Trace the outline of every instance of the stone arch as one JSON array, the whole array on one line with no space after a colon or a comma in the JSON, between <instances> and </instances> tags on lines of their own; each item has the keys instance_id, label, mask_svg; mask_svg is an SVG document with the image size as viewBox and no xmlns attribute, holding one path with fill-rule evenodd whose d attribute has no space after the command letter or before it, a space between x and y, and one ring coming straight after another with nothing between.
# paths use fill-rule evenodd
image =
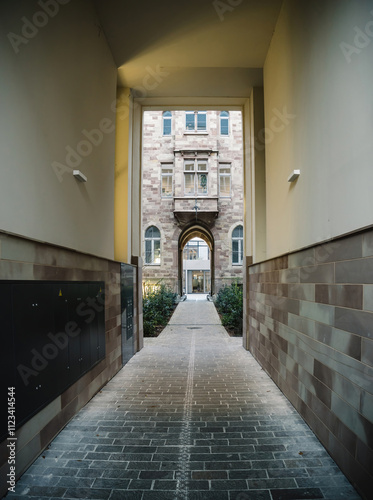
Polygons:
<instances>
[{"instance_id":1,"label":"stone arch","mask_svg":"<svg viewBox=\"0 0 373 500\"><path fill-rule=\"evenodd\" d=\"M210 229L202 222L198 221L189 224L185 226L179 236L178 245L178 292L181 296L183 294L182 285L183 259L183 250L186 244L194 237L198 237L204 240L209 247L210 251L211 281L211 294L215 294L215 265L214 261L215 253L215 242L214 237Z\"/></svg>"}]
</instances>

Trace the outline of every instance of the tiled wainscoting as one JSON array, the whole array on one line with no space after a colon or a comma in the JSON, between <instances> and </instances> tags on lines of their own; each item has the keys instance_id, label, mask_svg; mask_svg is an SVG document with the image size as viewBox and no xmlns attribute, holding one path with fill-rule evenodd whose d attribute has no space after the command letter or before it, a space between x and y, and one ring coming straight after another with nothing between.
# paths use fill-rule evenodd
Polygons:
<instances>
[{"instance_id":1,"label":"tiled wainscoting","mask_svg":"<svg viewBox=\"0 0 373 500\"><path fill-rule=\"evenodd\" d=\"M362 495L370 498L373 481L373 229L301 251L249 266L247 302L249 306L245 344L310 426L336 462Z\"/></svg>"},{"instance_id":2,"label":"tiled wainscoting","mask_svg":"<svg viewBox=\"0 0 373 500\"><path fill-rule=\"evenodd\" d=\"M122 365L121 350L121 304L120 281L120 263L98 258L61 248L0 233L0 280L89 281L105 281L105 321L106 357L68 389L28 421L17 431L16 466L17 478L22 473L66 424L92 397L99 389L119 371ZM7 441L0 443L0 484L5 487L6 475L9 471ZM6 402L7 394L1 394L2 404ZM8 334L2 330L1 335ZM0 495L5 491L0 491Z\"/></svg>"}]
</instances>

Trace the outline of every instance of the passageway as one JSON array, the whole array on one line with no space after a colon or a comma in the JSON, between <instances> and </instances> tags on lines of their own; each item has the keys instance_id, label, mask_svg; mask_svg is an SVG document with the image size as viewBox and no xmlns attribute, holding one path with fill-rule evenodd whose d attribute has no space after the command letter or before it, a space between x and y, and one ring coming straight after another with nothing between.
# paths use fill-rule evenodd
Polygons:
<instances>
[{"instance_id":1,"label":"passageway","mask_svg":"<svg viewBox=\"0 0 373 500\"><path fill-rule=\"evenodd\" d=\"M120 500L221 500L342 499L354 500L360 498L303 420L249 353L243 349L241 339L229 337L221 325L213 303L206 300L188 300L179 304L169 324L157 339L146 339L146 345L71 421L17 483L16 493L7 496L15 498L80 498Z\"/></svg>"}]
</instances>

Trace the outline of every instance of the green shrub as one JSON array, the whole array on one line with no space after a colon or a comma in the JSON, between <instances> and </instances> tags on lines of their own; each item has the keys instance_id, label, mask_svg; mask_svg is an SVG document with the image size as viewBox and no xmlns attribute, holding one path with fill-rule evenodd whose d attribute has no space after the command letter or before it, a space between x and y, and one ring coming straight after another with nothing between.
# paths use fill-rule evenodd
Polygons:
<instances>
[{"instance_id":1,"label":"green shrub","mask_svg":"<svg viewBox=\"0 0 373 500\"><path fill-rule=\"evenodd\" d=\"M233 330L237 333L242 334L243 302L243 289L241 284L233 283L229 286L225 286L219 290L215 303L217 310L221 317L222 324L227 328Z\"/></svg>"},{"instance_id":2,"label":"green shrub","mask_svg":"<svg viewBox=\"0 0 373 500\"><path fill-rule=\"evenodd\" d=\"M152 337L157 335L157 327L164 326L167 324L169 319L172 314L175 307L175 302L176 294L165 284L161 283L151 291L144 293L143 298L143 322L144 336Z\"/></svg>"}]
</instances>

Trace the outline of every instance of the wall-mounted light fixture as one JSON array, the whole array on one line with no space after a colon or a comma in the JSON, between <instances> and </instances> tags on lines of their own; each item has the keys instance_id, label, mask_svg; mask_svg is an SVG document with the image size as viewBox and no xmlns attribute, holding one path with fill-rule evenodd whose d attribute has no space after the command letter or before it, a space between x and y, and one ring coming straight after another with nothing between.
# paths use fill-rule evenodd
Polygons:
<instances>
[{"instance_id":1,"label":"wall-mounted light fixture","mask_svg":"<svg viewBox=\"0 0 373 500\"><path fill-rule=\"evenodd\" d=\"M73 170L73 176L78 180L81 182L87 182L87 177L79 170Z\"/></svg>"},{"instance_id":2,"label":"wall-mounted light fixture","mask_svg":"<svg viewBox=\"0 0 373 500\"><path fill-rule=\"evenodd\" d=\"M287 180L289 181L287 182L293 182L298 178L300 174L300 170L293 170L289 176Z\"/></svg>"}]
</instances>

